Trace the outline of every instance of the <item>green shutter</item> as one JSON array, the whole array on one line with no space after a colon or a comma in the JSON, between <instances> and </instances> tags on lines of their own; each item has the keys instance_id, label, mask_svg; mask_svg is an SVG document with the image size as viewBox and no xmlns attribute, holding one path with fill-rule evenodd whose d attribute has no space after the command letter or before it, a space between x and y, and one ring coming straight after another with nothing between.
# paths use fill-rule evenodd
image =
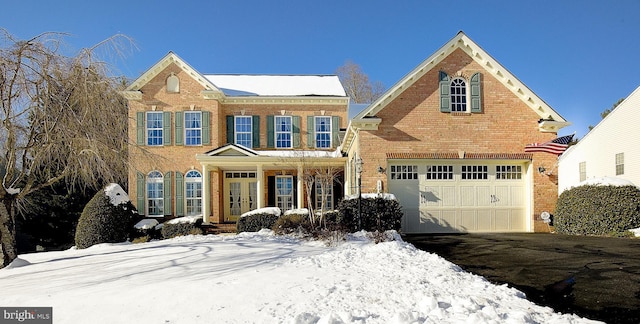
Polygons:
<instances>
[{"instance_id":1,"label":"green shutter","mask_svg":"<svg viewBox=\"0 0 640 324\"><path fill-rule=\"evenodd\" d=\"M234 116L230 115L226 115L226 143L231 144L235 143L234 134Z\"/></svg>"},{"instance_id":2,"label":"green shutter","mask_svg":"<svg viewBox=\"0 0 640 324\"><path fill-rule=\"evenodd\" d=\"M185 215L184 204L185 203L184 194L185 190L184 189L184 178L181 172L175 172L175 179L176 203L175 201L176 207L176 216L183 216Z\"/></svg>"},{"instance_id":3,"label":"green shutter","mask_svg":"<svg viewBox=\"0 0 640 324\"><path fill-rule=\"evenodd\" d=\"M175 145L184 145L183 141L184 133L183 126L184 128L183 112L176 112L175 115Z\"/></svg>"},{"instance_id":4,"label":"green shutter","mask_svg":"<svg viewBox=\"0 0 640 324\"><path fill-rule=\"evenodd\" d=\"M163 145L171 145L171 112L163 112Z\"/></svg>"},{"instance_id":5,"label":"green shutter","mask_svg":"<svg viewBox=\"0 0 640 324\"><path fill-rule=\"evenodd\" d=\"M145 180L145 176L141 172L137 172L136 177L136 206L139 215L146 215L145 204L145 184L146 186Z\"/></svg>"},{"instance_id":6,"label":"green shutter","mask_svg":"<svg viewBox=\"0 0 640 324\"><path fill-rule=\"evenodd\" d=\"M210 135L210 112L206 111L202 111L201 113L202 123L202 144L205 145L209 145L211 144Z\"/></svg>"},{"instance_id":7,"label":"green shutter","mask_svg":"<svg viewBox=\"0 0 640 324\"><path fill-rule=\"evenodd\" d=\"M440 103L440 112L451 112L450 101L450 78L445 72L441 71L439 73L439 77L440 83L439 81Z\"/></svg>"},{"instance_id":8,"label":"green shutter","mask_svg":"<svg viewBox=\"0 0 640 324\"><path fill-rule=\"evenodd\" d=\"M275 143L274 136L275 138L274 129L274 116L272 115L268 115L267 118L267 147L270 148L274 148L275 144L274 141Z\"/></svg>"},{"instance_id":9,"label":"green shutter","mask_svg":"<svg viewBox=\"0 0 640 324\"><path fill-rule=\"evenodd\" d=\"M470 80L470 89L471 111L473 113L482 113L481 96L481 75L478 71L478 73L473 74Z\"/></svg>"},{"instance_id":10,"label":"green shutter","mask_svg":"<svg viewBox=\"0 0 640 324\"><path fill-rule=\"evenodd\" d=\"M300 125L301 117L299 116L292 116L292 129L293 143L292 143L294 148L299 148L300 146Z\"/></svg>"},{"instance_id":11,"label":"green shutter","mask_svg":"<svg viewBox=\"0 0 640 324\"><path fill-rule=\"evenodd\" d=\"M332 143L333 147L336 147L340 145L339 133L340 127L340 117L338 116L332 116L331 133L332 131Z\"/></svg>"},{"instance_id":12,"label":"green shutter","mask_svg":"<svg viewBox=\"0 0 640 324\"><path fill-rule=\"evenodd\" d=\"M163 188L164 194L163 199L164 197L164 215L172 215L172 203L171 205L172 197L171 189L172 185L171 176L171 172L167 172L164 176L164 183Z\"/></svg>"},{"instance_id":13,"label":"green shutter","mask_svg":"<svg viewBox=\"0 0 640 324\"><path fill-rule=\"evenodd\" d=\"M145 112L137 112L136 115L136 122L137 128L136 126L137 136L137 142L136 140L137 145L145 145Z\"/></svg>"},{"instance_id":14,"label":"green shutter","mask_svg":"<svg viewBox=\"0 0 640 324\"><path fill-rule=\"evenodd\" d=\"M310 149L314 147L315 130L314 126L314 122L315 116L307 116L307 141L307 145Z\"/></svg>"},{"instance_id":15,"label":"green shutter","mask_svg":"<svg viewBox=\"0 0 640 324\"><path fill-rule=\"evenodd\" d=\"M252 147L255 148L260 148L260 116L256 115L255 115L253 116L252 117Z\"/></svg>"}]
</instances>

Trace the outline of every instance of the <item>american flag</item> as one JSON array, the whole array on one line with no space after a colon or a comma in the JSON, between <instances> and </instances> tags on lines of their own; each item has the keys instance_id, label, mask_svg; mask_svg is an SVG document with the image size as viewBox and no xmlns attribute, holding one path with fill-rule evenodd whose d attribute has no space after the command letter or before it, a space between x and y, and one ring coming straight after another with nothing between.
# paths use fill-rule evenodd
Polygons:
<instances>
[{"instance_id":1,"label":"american flag","mask_svg":"<svg viewBox=\"0 0 640 324\"><path fill-rule=\"evenodd\" d=\"M568 145L571 141L574 135L575 134L563 136L544 143L535 143L529 144L525 146L525 152L528 153L539 152L543 152L550 153L558 155L562 154L568 147Z\"/></svg>"}]
</instances>

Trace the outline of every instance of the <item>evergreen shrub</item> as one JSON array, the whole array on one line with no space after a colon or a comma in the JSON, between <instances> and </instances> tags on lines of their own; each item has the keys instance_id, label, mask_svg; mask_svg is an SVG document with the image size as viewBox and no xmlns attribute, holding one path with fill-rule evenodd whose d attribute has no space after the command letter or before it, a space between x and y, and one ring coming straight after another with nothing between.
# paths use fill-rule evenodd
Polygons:
<instances>
[{"instance_id":1,"label":"evergreen shrub","mask_svg":"<svg viewBox=\"0 0 640 324\"><path fill-rule=\"evenodd\" d=\"M240 217L237 222L237 233L246 232L257 232L264 228L265 229L272 229L276 222L280 216L278 216L272 213L257 213Z\"/></svg>"},{"instance_id":2,"label":"evergreen shrub","mask_svg":"<svg viewBox=\"0 0 640 324\"><path fill-rule=\"evenodd\" d=\"M272 228L272 229L277 235L296 233L305 233L309 231L310 225L309 218L308 214L298 214L294 213L292 214L286 214L278 218Z\"/></svg>"},{"instance_id":3,"label":"evergreen shrub","mask_svg":"<svg viewBox=\"0 0 640 324\"><path fill-rule=\"evenodd\" d=\"M372 232L375 231L383 232L387 230L395 230L399 231L401 227L401 220L403 215L402 208L396 199L387 199L380 197L368 198L361 198L361 229ZM358 198L354 199L343 199L338 206L338 213L336 221L338 225L350 232L355 232L359 230L358 207Z\"/></svg>"},{"instance_id":4,"label":"evergreen shrub","mask_svg":"<svg viewBox=\"0 0 640 324\"><path fill-rule=\"evenodd\" d=\"M200 218L192 222L181 222L177 219L173 221L168 221L162 224L161 233L163 238L166 239L173 238L178 236L197 235L202 235L204 232L201 227L203 220Z\"/></svg>"},{"instance_id":5,"label":"evergreen shrub","mask_svg":"<svg viewBox=\"0 0 640 324\"><path fill-rule=\"evenodd\" d=\"M555 231L563 234L578 235L618 235L630 229L640 227L640 189L634 186L610 186L584 185L564 191L558 199L554 219Z\"/></svg>"}]
</instances>

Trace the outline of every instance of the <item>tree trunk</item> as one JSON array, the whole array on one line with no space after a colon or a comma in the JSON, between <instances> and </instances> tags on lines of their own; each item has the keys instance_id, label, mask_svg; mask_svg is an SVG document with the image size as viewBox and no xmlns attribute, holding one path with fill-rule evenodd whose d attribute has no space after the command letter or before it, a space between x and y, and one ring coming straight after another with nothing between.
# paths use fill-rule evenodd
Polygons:
<instances>
[{"instance_id":1,"label":"tree trunk","mask_svg":"<svg viewBox=\"0 0 640 324\"><path fill-rule=\"evenodd\" d=\"M0 268L3 268L8 265L17 258L16 234L15 219L13 211L13 199L5 197L0 204L0 248L2 252L3 259Z\"/></svg>"}]
</instances>

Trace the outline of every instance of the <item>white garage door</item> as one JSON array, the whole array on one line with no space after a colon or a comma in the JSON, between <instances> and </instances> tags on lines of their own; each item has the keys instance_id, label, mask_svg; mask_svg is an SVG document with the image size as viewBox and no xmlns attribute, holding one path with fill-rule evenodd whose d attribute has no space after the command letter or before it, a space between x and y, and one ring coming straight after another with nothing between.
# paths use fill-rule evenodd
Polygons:
<instances>
[{"instance_id":1,"label":"white garage door","mask_svg":"<svg viewBox=\"0 0 640 324\"><path fill-rule=\"evenodd\" d=\"M439 161L421 161L415 164L394 164L390 161L389 174L389 191L395 194L402 206L405 214L402 229L406 233L494 232L522 232L527 230L526 201L525 162L513 162L499 163L491 161Z\"/></svg>"}]
</instances>

